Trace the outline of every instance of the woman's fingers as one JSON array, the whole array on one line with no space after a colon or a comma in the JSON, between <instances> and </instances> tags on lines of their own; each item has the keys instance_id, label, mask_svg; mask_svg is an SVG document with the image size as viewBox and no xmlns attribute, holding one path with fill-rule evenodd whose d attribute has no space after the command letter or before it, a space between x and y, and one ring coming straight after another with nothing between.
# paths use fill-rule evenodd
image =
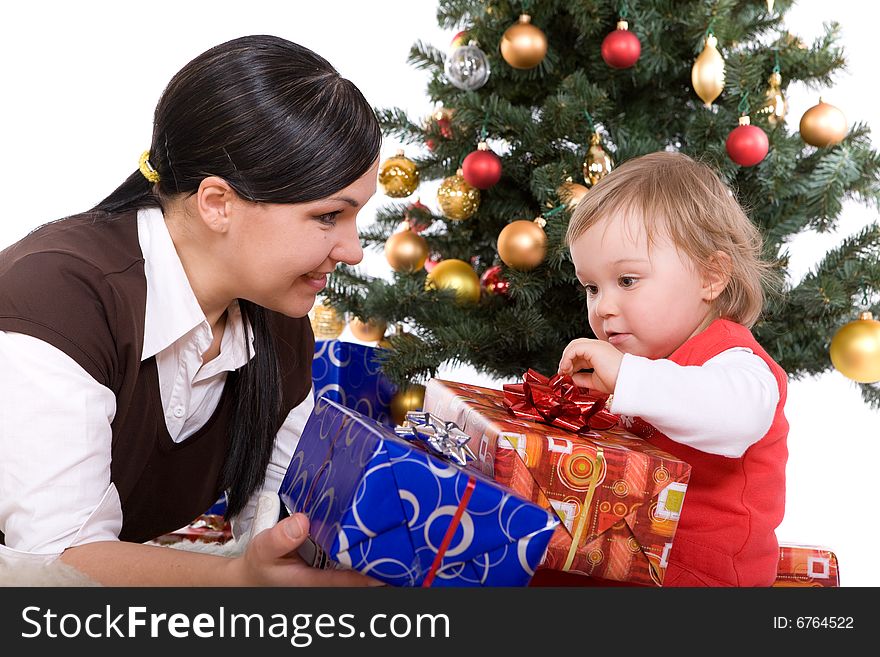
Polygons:
<instances>
[{"instance_id":1,"label":"woman's fingers","mask_svg":"<svg viewBox=\"0 0 880 657\"><path fill-rule=\"evenodd\" d=\"M383 583L352 570L328 570L313 568L305 564L296 552L309 536L309 520L304 514L298 513L279 522L274 526L261 532L254 537L248 546L253 566L262 574L261 578L267 582L276 585L354 587L383 586Z\"/></svg>"},{"instance_id":2,"label":"woman's fingers","mask_svg":"<svg viewBox=\"0 0 880 657\"><path fill-rule=\"evenodd\" d=\"M250 546L258 560L267 562L286 557L296 550L308 537L309 522L306 516L298 513L282 520L272 527L257 534L251 542Z\"/></svg>"}]
</instances>

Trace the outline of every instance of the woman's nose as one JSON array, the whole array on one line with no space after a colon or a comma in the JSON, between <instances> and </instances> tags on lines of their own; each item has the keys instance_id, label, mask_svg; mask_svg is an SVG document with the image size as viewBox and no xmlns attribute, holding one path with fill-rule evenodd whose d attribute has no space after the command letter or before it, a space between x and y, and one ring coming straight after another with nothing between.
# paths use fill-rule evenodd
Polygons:
<instances>
[{"instance_id":1,"label":"woman's nose","mask_svg":"<svg viewBox=\"0 0 880 657\"><path fill-rule=\"evenodd\" d=\"M363 258L363 249L361 245L356 223L352 221L346 231L342 234L339 242L331 255L336 261L351 265L355 265L361 262Z\"/></svg>"}]
</instances>

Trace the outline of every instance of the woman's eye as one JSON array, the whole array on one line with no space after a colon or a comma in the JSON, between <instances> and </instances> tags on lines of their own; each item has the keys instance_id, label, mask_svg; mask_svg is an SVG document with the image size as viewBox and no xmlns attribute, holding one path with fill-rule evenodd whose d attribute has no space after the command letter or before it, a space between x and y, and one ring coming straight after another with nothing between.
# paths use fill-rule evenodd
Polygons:
<instances>
[{"instance_id":1,"label":"woman's eye","mask_svg":"<svg viewBox=\"0 0 880 657\"><path fill-rule=\"evenodd\" d=\"M637 278L628 276L622 276L619 280L620 286L626 288L632 287L637 281Z\"/></svg>"},{"instance_id":2,"label":"woman's eye","mask_svg":"<svg viewBox=\"0 0 880 657\"><path fill-rule=\"evenodd\" d=\"M337 215L340 214L340 211L336 211L332 212L326 213L315 218L322 223L330 226L335 225Z\"/></svg>"}]
</instances>

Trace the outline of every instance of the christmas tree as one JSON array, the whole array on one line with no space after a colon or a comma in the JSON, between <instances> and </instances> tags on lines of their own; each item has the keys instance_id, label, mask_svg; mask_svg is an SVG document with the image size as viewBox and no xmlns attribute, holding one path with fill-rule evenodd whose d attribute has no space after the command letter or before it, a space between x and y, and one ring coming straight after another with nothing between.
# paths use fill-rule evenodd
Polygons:
<instances>
[{"instance_id":1,"label":"christmas tree","mask_svg":"<svg viewBox=\"0 0 880 657\"><path fill-rule=\"evenodd\" d=\"M769 295L763 317L753 329L757 339L793 378L817 374L833 367L829 349L835 332L867 310L878 316L880 281L880 229L875 222L836 246L796 285L786 278L787 241L804 230L833 230L847 198L875 205L880 201L880 157L872 148L867 124L848 126L840 110L820 101L802 117L785 116L785 88L797 79L820 91L845 64L834 23L810 46L785 29L782 19L791 2L756 0L508 1L440 0L437 19L442 27L461 30L448 51L418 42L411 49L409 64L431 72L427 93L439 110L425 121L412 119L399 109L377 109L384 131L409 145L405 152L380 167L380 188L393 199L412 195L420 180L443 179L437 199L443 214L434 215L422 204L391 200L362 238L368 246L383 248L395 272L391 281L364 275L356 268L340 267L325 295L337 312L398 328L383 341L385 372L399 384L425 381L443 363L468 363L487 375L516 377L529 367L553 374L563 347L574 337L593 337L586 321L585 300L563 241L571 211L588 187L621 162L655 150L678 150L712 165L729 185L764 236L766 258L776 263L784 288ZM873 406L880 407L880 388L864 382L861 395Z\"/></svg>"}]
</instances>

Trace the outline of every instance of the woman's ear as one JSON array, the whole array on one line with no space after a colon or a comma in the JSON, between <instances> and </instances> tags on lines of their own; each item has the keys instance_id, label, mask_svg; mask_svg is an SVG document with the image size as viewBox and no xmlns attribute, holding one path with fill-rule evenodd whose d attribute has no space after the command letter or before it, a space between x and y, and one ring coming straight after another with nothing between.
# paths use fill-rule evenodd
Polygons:
<instances>
[{"instance_id":1,"label":"woman's ear","mask_svg":"<svg viewBox=\"0 0 880 657\"><path fill-rule=\"evenodd\" d=\"M202 180L198 188L196 203L199 217L209 230L219 233L225 233L229 230L230 218L230 212L237 194L224 179L216 176L209 176Z\"/></svg>"},{"instance_id":2,"label":"woman's ear","mask_svg":"<svg viewBox=\"0 0 880 657\"><path fill-rule=\"evenodd\" d=\"M709 267L703 274L703 300L711 303L722 293L729 283L732 269L732 260L729 254L722 251L716 251L710 258Z\"/></svg>"}]
</instances>

